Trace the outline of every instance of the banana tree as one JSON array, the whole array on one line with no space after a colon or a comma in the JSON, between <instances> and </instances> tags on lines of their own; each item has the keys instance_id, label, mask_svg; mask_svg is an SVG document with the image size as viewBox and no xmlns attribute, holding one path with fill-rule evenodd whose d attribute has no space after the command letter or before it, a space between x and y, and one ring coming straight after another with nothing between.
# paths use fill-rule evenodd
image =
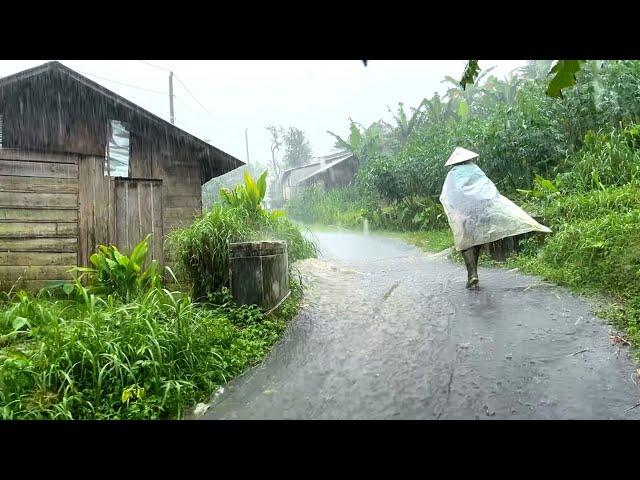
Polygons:
<instances>
[{"instance_id":1,"label":"banana tree","mask_svg":"<svg viewBox=\"0 0 640 480\"><path fill-rule=\"evenodd\" d=\"M401 102L398 103L397 113L394 113L389 106L388 110L392 115L396 123L395 127L385 123L386 126L391 129L391 134L400 148L404 146L415 129L420 125L426 114L426 112L422 108L428 105L429 100L425 98L417 108L412 108L413 113L408 119L404 109L404 104Z\"/></svg>"},{"instance_id":2,"label":"banana tree","mask_svg":"<svg viewBox=\"0 0 640 480\"><path fill-rule=\"evenodd\" d=\"M473 112L476 101L480 99L484 95L485 91L481 85L482 80L496 67L491 67L478 75L474 82L469 85L462 86L460 82L449 76L446 76L442 83L449 84L449 88L444 97L454 102L458 105L458 109L461 116L466 116L469 112Z\"/></svg>"},{"instance_id":3,"label":"banana tree","mask_svg":"<svg viewBox=\"0 0 640 480\"><path fill-rule=\"evenodd\" d=\"M423 102L425 106L425 113L424 120L425 120L432 124L441 124L453 118L457 117L458 104L453 100L443 101L439 94L436 91L431 99L424 99Z\"/></svg>"},{"instance_id":4,"label":"banana tree","mask_svg":"<svg viewBox=\"0 0 640 480\"><path fill-rule=\"evenodd\" d=\"M531 80L539 81L543 80L547 78L551 69L553 65L554 60L529 60L524 68L523 66L516 70L523 75L524 79Z\"/></svg>"},{"instance_id":5,"label":"banana tree","mask_svg":"<svg viewBox=\"0 0 640 480\"><path fill-rule=\"evenodd\" d=\"M553 75L549 83L547 91L547 95L553 97L562 97L562 90L574 86L576 82L576 74L580 69L585 60L557 60L549 72L549 76ZM480 70L478 60L469 60L463 74L462 78L458 84L464 90L468 84L474 85L479 74Z\"/></svg>"},{"instance_id":6,"label":"banana tree","mask_svg":"<svg viewBox=\"0 0 640 480\"><path fill-rule=\"evenodd\" d=\"M503 81L493 76L489 77L484 86L485 93L484 98L491 99L493 106L497 103L512 105L515 101L517 92L523 82L523 78L512 71Z\"/></svg>"},{"instance_id":7,"label":"banana tree","mask_svg":"<svg viewBox=\"0 0 640 480\"><path fill-rule=\"evenodd\" d=\"M389 142L389 131L386 124L381 120L373 123L367 128L358 122L356 122L349 118L350 124L350 134L346 140L333 132L326 131L336 139L335 147L351 152L358 162L359 162L377 154L382 153Z\"/></svg>"}]
</instances>

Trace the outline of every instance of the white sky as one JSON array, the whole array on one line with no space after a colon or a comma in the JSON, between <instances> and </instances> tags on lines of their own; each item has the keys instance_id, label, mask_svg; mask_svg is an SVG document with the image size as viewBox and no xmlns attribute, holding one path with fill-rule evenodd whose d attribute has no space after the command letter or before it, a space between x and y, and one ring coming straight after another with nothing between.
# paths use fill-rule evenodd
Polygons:
<instances>
[{"instance_id":1,"label":"white sky","mask_svg":"<svg viewBox=\"0 0 640 480\"><path fill-rule=\"evenodd\" d=\"M366 68L360 60L315 61L222 61L148 60L151 64L174 70L175 117L177 126L246 162L245 127L248 131L250 161L265 164L270 157L270 143L266 125L294 126L303 130L311 144L315 156L331 153L335 139L325 132L331 130L342 136L348 135L349 117L367 126L380 118L391 120L387 105L395 110L398 102L403 101L406 109L417 106L424 97L430 97L437 91L442 95L447 90L442 81L446 75L460 79L466 60L434 61L369 61ZM169 121L168 72L138 61L100 61L60 60L63 64L161 117ZM525 64L526 60L480 60L480 68L498 67L491 73L501 79L512 70ZM0 78L42 64L45 60L0 60ZM181 80L208 112L204 110L177 79ZM119 82L159 92L155 93L115 83Z\"/></svg>"}]
</instances>

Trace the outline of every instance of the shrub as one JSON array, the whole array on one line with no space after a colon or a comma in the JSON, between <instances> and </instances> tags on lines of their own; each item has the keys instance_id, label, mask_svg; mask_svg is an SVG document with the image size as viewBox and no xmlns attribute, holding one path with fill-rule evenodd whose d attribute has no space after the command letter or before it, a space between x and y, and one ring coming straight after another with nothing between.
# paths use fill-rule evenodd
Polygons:
<instances>
[{"instance_id":1,"label":"shrub","mask_svg":"<svg viewBox=\"0 0 640 480\"><path fill-rule=\"evenodd\" d=\"M231 304L216 306L193 303L188 296L159 289L154 289L126 304L114 299L87 304L70 300L37 298L21 293L1 303L0 324L0 418L55 419L131 419L182 418L187 406L207 399L216 388L262 358L285 328L283 317L266 316L253 307L236 307Z\"/></svg>"},{"instance_id":2,"label":"shrub","mask_svg":"<svg viewBox=\"0 0 640 480\"><path fill-rule=\"evenodd\" d=\"M245 171L245 184L237 186L234 190L223 190L221 194L225 202L214 206L198 218L189 227L175 230L169 235L168 246L172 249L177 261L177 272L191 284L198 299L218 290L229 285L229 244L235 242L265 240L286 240L289 262L316 256L317 250L313 241L305 237L297 226L284 217L284 213L280 211L269 211L262 208L261 203L266 191L266 171L256 183Z\"/></svg>"},{"instance_id":3,"label":"shrub","mask_svg":"<svg viewBox=\"0 0 640 480\"><path fill-rule=\"evenodd\" d=\"M77 267L73 269L88 277L91 293L110 295L116 295L126 301L140 294L160 286L162 280L157 261L153 260L145 269L149 245L150 234L143 241L136 245L129 256L121 254L115 245L106 246L100 245L97 252L90 256L90 261L95 268ZM65 291L69 291L67 286Z\"/></svg>"},{"instance_id":4,"label":"shrub","mask_svg":"<svg viewBox=\"0 0 640 480\"><path fill-rule=\"evenodd\" d=\"M570 191L588 191L594 189L602 189L609 186L619 186L634 181L640 180L640 124L611 130L607 133L595 133L591 130L585 135L583 147L576 153L568 157L559 165L558 170L565 173L559 174L557 180L563 189Z\"/></svg>"}]
</instances>

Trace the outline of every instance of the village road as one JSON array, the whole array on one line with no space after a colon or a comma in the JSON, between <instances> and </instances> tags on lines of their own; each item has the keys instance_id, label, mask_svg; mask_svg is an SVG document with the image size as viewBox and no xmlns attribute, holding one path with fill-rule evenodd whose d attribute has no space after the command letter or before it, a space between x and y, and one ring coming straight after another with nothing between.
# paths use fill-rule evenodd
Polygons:
<instances>
[{"instance_id":1,"label":"village road","mask_svg":"<svg viewBox=\"0 0 640 480\"><path fill-rule=\"evenodd\" d=\"M201 418L210 419L640 419L640 393L633 354L623 345L612 343L610 328L591 313L592 304L558 287L546 285L539 279L503 269L480 268L480 290L465 290L466 269L443 256L428 255L396 240L354 234L317 233L323 258L301 262L298 267L308 287L304 308L263 364L232 381Z\"/></svg>"}]
</instances>

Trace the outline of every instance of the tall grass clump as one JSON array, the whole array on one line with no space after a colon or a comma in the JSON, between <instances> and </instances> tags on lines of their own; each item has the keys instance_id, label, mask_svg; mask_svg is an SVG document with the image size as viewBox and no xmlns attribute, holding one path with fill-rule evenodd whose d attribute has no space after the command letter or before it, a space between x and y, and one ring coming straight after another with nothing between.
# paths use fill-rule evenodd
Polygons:
<instances>
[{"instance_id":1,"label":"tall grass clump","mask_svg":"<svg viewBox=\"0 0 640 480\"><path fill-rule=\"evenodd\" d=\"M22 293L11 303L6 303L0 318L2 346L0 350L0 418L67 419L125 419L182 418L187 406L206 399L217 387L262 357L285 327L282 320L265 318L260 312L250 307L238 308L233 316L226 311L193 303L189 297L156 288L133 301L126 303L100 301L91 306L72 301L34 298ZM236 318L243 318L243 323L235 323Z\"/></svg>"},{"instance_id":2,"label":"tall grass clump","mask_svg":"<svg viewBox=\"0 0 640 480\"><path fill-rule=\"evenodd\" d=\"M200 299L229 285L229 244L235 242L265 240L286 240L289 264L297 260L316 256L317 248L313 241L305 236L296 225L287 219L282 211L269 211L262 208L261 203L266 192L266 171L256 182L245 172L245 184L237 186L234 190L221 190L223 203L214 205L210 210L204 213L189 227L175 230L170 234L169 245L177 260L177 272L192 285L196 296Z\"/></svg>"}]
</instances>

